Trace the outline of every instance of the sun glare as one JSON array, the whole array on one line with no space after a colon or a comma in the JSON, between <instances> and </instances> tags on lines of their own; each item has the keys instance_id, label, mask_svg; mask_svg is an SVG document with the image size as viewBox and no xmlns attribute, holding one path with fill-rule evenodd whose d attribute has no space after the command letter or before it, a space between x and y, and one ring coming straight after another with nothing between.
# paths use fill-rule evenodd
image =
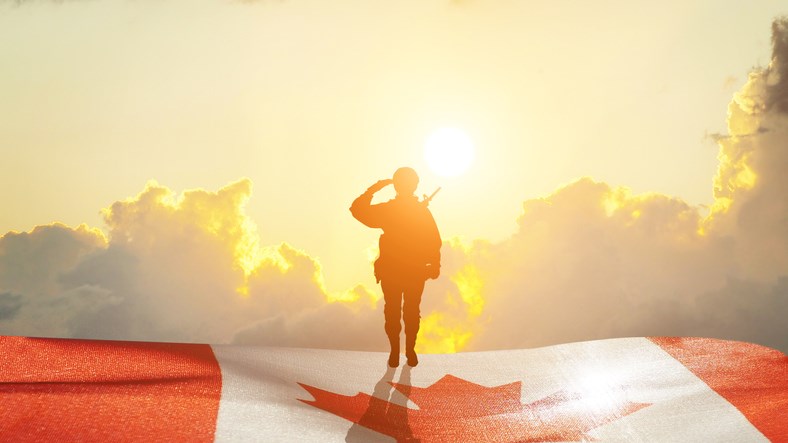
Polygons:
<instances>
[{"instance_id":1,"label":"sun glare","mask_svg":"<svg viewBox=\"0 0 788 443\"><path fill-rule=\"evenodd\" d=\"M470 166L474 158L474 149L472 141L465 132L456 128L442 128L433 132L427 139L425 143L425 160L432 171L436 174L443 177L452 177L457 176L465 172Z\"/></svg>"}]
</instances>

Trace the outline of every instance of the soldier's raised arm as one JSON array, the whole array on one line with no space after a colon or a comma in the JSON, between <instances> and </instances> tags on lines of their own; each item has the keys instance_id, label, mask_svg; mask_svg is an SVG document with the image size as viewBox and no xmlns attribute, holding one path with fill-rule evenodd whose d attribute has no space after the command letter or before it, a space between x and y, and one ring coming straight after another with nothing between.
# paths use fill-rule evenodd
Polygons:
<instances>
[{"instance_id":1,"label":"soldier's raised arm","mask_svg":"<svg viewBox=\"0 0 788 443\"><path fill-rule=\"evenodd\" d=\"M382 219L381 215L371 203L374 194L389 184L394 182L390 179L382 179L372 185L362 194L354 200L349 209L354 218L369 227L376 228L382 227Z\"/></svg>"}]
</instances>

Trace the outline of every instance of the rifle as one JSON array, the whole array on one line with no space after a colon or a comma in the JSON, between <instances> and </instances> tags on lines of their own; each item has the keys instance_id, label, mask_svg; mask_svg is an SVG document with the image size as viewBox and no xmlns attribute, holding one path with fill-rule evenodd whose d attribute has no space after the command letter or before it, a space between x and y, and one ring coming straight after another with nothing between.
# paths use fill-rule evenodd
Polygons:
<instances>
[{"instance_id":1,"label":"rifle","mask_svg":"<svg viewBox=\"0 0 788 443\"><path fill-rule=\"evenodd\" d=\"M441 189L441 187L438 187L429 197L425 194L423 194L423 200L420 202L426 207L428 206L430 202Z\"/></svg>"}]
</instances>

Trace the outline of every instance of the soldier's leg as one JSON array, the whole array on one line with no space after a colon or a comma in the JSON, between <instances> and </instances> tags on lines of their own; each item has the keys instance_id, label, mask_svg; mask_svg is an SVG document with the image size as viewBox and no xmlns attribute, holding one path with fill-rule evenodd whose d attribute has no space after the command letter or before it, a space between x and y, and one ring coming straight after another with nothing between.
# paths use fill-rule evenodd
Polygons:
<instances>
[{"instance_id":1,"label":"soldier's leg","mask_svg":"<svg viewBox=\"0 0 788 443\"><path fill-rule=\"evenodd\" d=\"M415 345L420 327L420 304L425 282L421 278L408 283L404 291L403 319L405 324L406 346L406 356L408 360L408 365L415 366L419 363L415 351Z\"/></svg>"},{"instance_id":2,"label":"soldier's leg","mask_svg":"<svg viewBox=\"0 0 788 443\"><path fill-rule=\"evenodd\" d=\"M383 279L380 284L384 294L384 315L385 321L384 328L390 344L390 349L389 366L396 367L399 365L400 341L402 303L403 291L401 282L390 279Z\"/></svg>"}]
</instances>

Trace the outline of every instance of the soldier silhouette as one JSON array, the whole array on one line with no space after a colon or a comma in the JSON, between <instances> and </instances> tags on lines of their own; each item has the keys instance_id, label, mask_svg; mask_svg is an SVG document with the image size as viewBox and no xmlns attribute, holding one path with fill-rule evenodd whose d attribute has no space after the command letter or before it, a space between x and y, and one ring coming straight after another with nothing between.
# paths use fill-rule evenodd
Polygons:
<instances>
[{"instance_id":1,"label":"soldier silhouette","mask_svg":"<svg viewBox=\"0 0 788 443\"><path fill-rule=\"evenodd\" d=\"M390 367L399 367L401 319L404 320L407 365L415 367L418 363L415 347L420 321L419 307L426 279L437 279L440 273L440 250L442 242L437 226L428 207L430 197L420 201L414 194L419 180L417 173L412 168L404 167L396 170L392 179L379 180L353 201L350 210L353 216L366 226L384 230L379 240L379 256L374 265L375 278L381 285L384 296L385 331L388 337L391 349L388 363ZM393 183L396 193L396 198L380 204L370 204L375 193Z\"/></svg>"}]
</instances>

